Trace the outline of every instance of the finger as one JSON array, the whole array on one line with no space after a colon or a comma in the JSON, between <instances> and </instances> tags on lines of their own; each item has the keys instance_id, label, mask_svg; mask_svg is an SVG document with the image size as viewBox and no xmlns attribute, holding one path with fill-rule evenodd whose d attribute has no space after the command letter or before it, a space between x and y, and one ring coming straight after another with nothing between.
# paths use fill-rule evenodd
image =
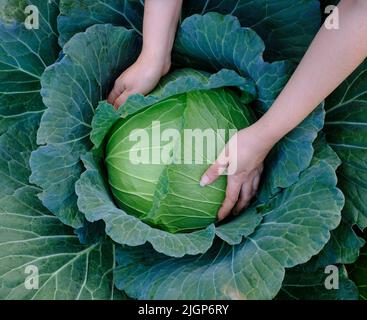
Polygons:
<instances>
[{"instance_id":1,"label":"finger","mask_svg":"<svg viewBox=\"0 0 367 320\"><path fill-rule=\"evenodd\" d=\"M204 187L205 186L212 183L218 179L218 177L222 175L228 166L230 160L226 157L225 148L221 153L217 159L206 171L201 178L200 182L200 186Z\"/></svg>"},{"instance_id":2,"label":"finger","mask_svg":"<svg viewBox=\"0 0 367 320\"><path fill-rule=\"evenodd\" d=\"M114 106L116 110L119 109L120 106L125 103L128 98L132 93L130 91L126 90L115 100L114 105Z\"/></svg>"},{"instance_id":3,"label":"finger","mask_svg":"<svg viewBox=\"0 0 367 320\"><path fill-rule=\"evenodd\" d=\"M226 165L224 165L216 161L215 163L211 165L203 175L201 178L200 182L200 186L204 187L205 186L210 184L217 180L220 175L222 175L226 168Z\"/></svg>"},{"instance_id":4,"label":"finger","mask_svg":"<svg viewBox=\"0 0 367 320\"><path fill-rule=\"evenodd\" d=\"M252 185L254 195L255 195L258 189L260 181L260 173L256 175L253 180Z\"/></svg>"},{"instance_id":5,"label":"finger","mask_svg":"<svg viewBox=\"0 0 367 320\"><path fill-rule=\"evenodd\" d=\"M233 215L238 215L241 211L247 207L254 194L253 187L253 182L252 180L248 180L242 185L240 194L239 199L233 211Z\"/></svg>"},{"instance_id":6,"label":"finger","mask_svg":"<svg viewBox=\"0 0 367 320\"><path fill-rule=\"evenodd\" d=\"M237 201L241 190L241 184L240 180L233 178L232 178L228 176L228 179L226 192L226 196L222 205L218 212L218 220L220 221L226 218L230 213Z\"/></svg>"},{"instance_id":7,"label":"finger","mask_svg":"<svg viewBox=\"0 0 367 320\"><path fill-rule=\"evenodd\" d=\"M113 105L114 105L116 99L123 93L125 89L124 85L119 83L120 82L115 82L115 84L112 90L108 96L107 101L109 103Z\"/></svg>"}]
</instances>

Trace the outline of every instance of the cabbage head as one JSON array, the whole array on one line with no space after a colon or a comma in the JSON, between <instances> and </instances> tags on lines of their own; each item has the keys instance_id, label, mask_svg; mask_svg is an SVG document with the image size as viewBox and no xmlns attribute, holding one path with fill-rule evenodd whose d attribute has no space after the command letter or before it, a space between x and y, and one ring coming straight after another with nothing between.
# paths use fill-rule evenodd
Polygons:
<instances>
[{"instance_id":1,"label":"cabbage head","mask_svg":"<svg viewBox=\"0 0 367 320\"><path fill-rule=\"evenodd\" d=\"M247 108L246 113L242 112L240 100L230 90L218 89L206 91L194 91L166 99L127 119L121 119L113 129L106 148L106 163L109 181L113 194L119 206L147 223L171 232L183 232L205 227L216 221L217 212L225 196L226 178L223 176L213 184L205 188L200 187L199 182L202 175L224 146L230 136L229 131L234 132L249 125L254 117ZM137 138L143 141L137 142Z\"/></svg>"}]
</instances>

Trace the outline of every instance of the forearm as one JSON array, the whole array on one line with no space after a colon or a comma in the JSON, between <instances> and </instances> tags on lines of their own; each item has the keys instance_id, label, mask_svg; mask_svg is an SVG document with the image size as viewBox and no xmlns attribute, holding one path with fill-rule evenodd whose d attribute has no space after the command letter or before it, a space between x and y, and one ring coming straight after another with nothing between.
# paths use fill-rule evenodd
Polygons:
<instances>
[{"instance_id":1,"label":"forearm","mask_svg":"<svg viewBox=\"0 0 367 320\"><path fill-rule=\"evenodd\" d=\"M182 4L182 0L146 0L144 8L143 37L143 44L142 55L150 55L150 58L161 60L170 59L171 53L181 9Z\"/></svg>"},{"instance_id":2,"label":"forearm","mask_svg":"<svg viewBox=\"0 0 367 320\"><path fill-rule=\"evenodd\" d=\"M363 62L367 55L367 1L349 0L340 1L339 9L340 29L329 30L323 25L292 77L267 113L255 124L259 133L263 135L264 140L270 145L274 144L300 123L333 91Z\"/></svg>"}]
</instances>

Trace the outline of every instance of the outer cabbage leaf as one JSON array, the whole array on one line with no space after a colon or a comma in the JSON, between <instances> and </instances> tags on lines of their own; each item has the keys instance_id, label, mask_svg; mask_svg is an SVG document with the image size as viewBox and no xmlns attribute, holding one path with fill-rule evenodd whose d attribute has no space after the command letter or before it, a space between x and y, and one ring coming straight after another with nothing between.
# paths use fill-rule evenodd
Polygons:
<instances>
[{"instance_id":1,"label":"outer cabbage leaf","mask_svg":"<svg viewBox=\"0 0 367 320\"><path fill-rule=\"evenodd\" d=\"M31 151L36 147L36 133L39 122L39 116L33 115L26 118L7 130L0 138L0 289L0 299L116 299L124 297L121 293L114 289L112 269L115 267L114 246L110 240L96 242L86 245L81 245L73 230L65 226L54 216L44 208L37 197L39 189L28 182L30 171L28 162ZM27 289L25 283L30 274L25 271L28 266L38 267L39 289Z\"/></svg>"},{"instance_id":2,"label":"outer cabbage leaf","mask_svg":"<svg viewBox=\"0 0 367 320\"><path fill-rule=\"evenodd\" d=\"M331 236L330 240L319 254L312 259L309 263L308 267L313 270L324 267L328 265L343 264L350 264L354 262L358 259L361 249L366 242L356 234L351 225L343 221L342 221L338 227L331 232Z\"/></svg>"},{"instance_id":3,"label":"outer cabbage leaf","mask_svg":"<svg viewBox=\"0 0 367 320\"><path fill-rule=\"evenodd\" d=\"M238 18L242 26L251 28L257 32L262 38L266 45L265 58L272 61L286 59L295 62L299 62L319 28L321 23L321 14L319 1L315 0L280 0L276 1L268 0L228 0L224 1L220 0L190 0L185 2L184 6L185 16L189 16L195 13L203 14L207 12L215 11L224 14L230 14Z\"/></svg>"},{"instance_id":4,"label":"outer cabbage leaf","mask_svg":"<svg viewBox=\"0 0 367 320\"><path fill-rule=\"evenodd\" d=\"M325 130L327 139L342 161L342 165L338 170L339 185L346 197L346 204L343 213L343 218L351 224L355 223L363 230L367 225L367 203L365 200L367 197L367 97L367 61L344 82L340 86L326 101L326 117Z\"/></svg>"},{"instance_id":5,"label":"outer cabbage leaf","mask_svg":"<svg viewBox=\"0 0 367 320\"><path fill-rule=\"evenodd\" d=\"M255 82L258 93L257 110L260 115L269 108L288 79L289 69L285 62L268 63L263 61L264 44L253 30L241 27L238 20L232 16L224 16L214 13L210 13L203 16L195 15L185 20L178 31L175 46L176 60L181 64L194 66L212 71L216 71L222 68L234 70L244 77L249 77ZM269 198L281 188L286 188L296 182L301 171L309 166L313 152L312 144L323 124L323 111L321 106L299 126L280 141L269 156L267 168L265 175L266 186L261 190L261 197L263 201Z\"/></svg>"},{"instance_id":6,"label":"outer cabbage leaf","mask_svg":"<svg viewBox=\"0 0 367 320\"><path fill-rule=\"evenodd\" d=\"M114 27L110 25L95 25L82 34L78 34L63 47L64 56L61 61L48 68L42 76L42 96L47 109L43 115L38 134L37 143L43 145L33 153L30 161L32 170L31 181L42 187L43 191L40 195L43 204L66 224L75 227L81 227L83 223L83 216L77 209L74 185L82 171L80 156L90 148L89 134L91 128L90 124L96 107L99 101L105 99L112 82L120 72L129 66L136 58L139 47L139 42L133 32L120 27Z\"/></svg>"},{"instance_id":7,"label":"outer cabbage leaf","mask_svg":"<svg viewBox=\"0 0 367 320\"><path fill-rule=\"evenodd\" d=\"M343 266L339 266L339 285L338 289L326 289L325 285L325 281L329 274L326 274L323 269L319 269L313 272L306 272L300 267L293 268L287 272L280 292L279 293L276 298L282 300L358 300L358 289L353 281L349 279L346 271Z\"/></svg>"},{"instance_id":8,"label":"outer cabbage leaf","mask_svg":"<svg viewBox=\"0 0 367 320\"><path fill-rule=\"evenodd\" d=\"M355 262L359 255L359 251L364 244L366 242L356 234L352 225L344 220L342 214L342 220L339 226L331 232L331 236L330 240L319 254L311 259L307 264L307 270L310 272L315 272L320 268L324 268L329 265L344 264L349 264ZM328 158L335 171L340 166L340 160L334 161L334 164L331 160L334 158L334 153L330 147L324 148L324 152L318 155L324 158ZM325 138L323 134L322 137L316 141L318 143L325 143Z\"/></svg>"},{"instance_id":9,"label":"outer cabbage leaf","mask_svg":"<svg viewBox=\"0 0 367 320\"><path fill-rule=\"evenodd\" d=\"M367 300L367 246L361 250L360 256L356 263L351 267L350 277L356 284L359 290L359 295L360 299L365 300Z\"/></svg>"},{"instance_id":10,"label":"outer cabbage leaf","mask_svg":"<svg viewBox=\"0 0 367 320\"><path fill-rule=\"evenodd\" d=\"M20 117L24 117L32 113L39 113L43 112L44 108L40 94L40 78L45 68L56 60L59 50L55 25L58 12L58 1L29 0L4 0L0 2L0 134L5 131L7 127L16 122ZM27 5L35 5L39 10L39 29L35 29L29 30L25 28L24 22L26 18L24 11Z\"/></svg>"},{"instance_id":11,"label":"outer cabbage leaf","mask_svg":"<svg viewBox=\"0 0 367 320\"><path fill-rule=\"evenodd\" d=\"M340 221L340 212L344 203L342 193L337 189L335 172L328 158L320 159L316 156L313 160L311 166L304 171L296 183L276 196L262 209L263 219L260 225L239 245L231 246L219 241L204 255L168 259L148 246L141 246L136 248L122 247L117 252L117 259L119 266L116 272L116 285L130 296L139 299L190 299L194 297L200 299L269 299L274 297L280 289L285 269L305 262L321 250L330 237L330 230L336 228ZM327 145L316 148L317 155Z\"/></svg>"},{"instance_id":12,"label":"outer cabbage leaf","mask_svg":"<svg viewBox=\"0 0 367 320\"><path fill-rule=\"evenodd\" d=\"M72 36L79 32L83 32L89 27L96 24L102 24L109 23L135 30L137 33L141 34L143 15L144 2L137 0L102 0L98 1L90 0L60 0L60 15L58 19L58 28L60 35L59 41L60 45L64 45Z\"/></svg>"}]
</instances>

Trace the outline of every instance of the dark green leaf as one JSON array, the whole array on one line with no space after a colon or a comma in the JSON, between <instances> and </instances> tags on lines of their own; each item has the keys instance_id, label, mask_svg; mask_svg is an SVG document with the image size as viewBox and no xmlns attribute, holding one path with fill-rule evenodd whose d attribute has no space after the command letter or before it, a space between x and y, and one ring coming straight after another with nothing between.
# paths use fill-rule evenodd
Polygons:
<instances>
[{"instance_id":1,"label":"dark green leaf","mask_svg":"<svg viewBox=\"0 0 367 320\"><path fill-rule=\"evenodd\" d=\"M28 162L31 151L36 147L36 133L39 123L39 116L31 116L19 122L0 137L0 285L0 299L114 299L123 298L122 294L113 288L113 277L112 270L115 266L114 251L114 245L108 240L85 245L80 244L78 238L71 229L62 224L59 220L44 208L36 196L40 190L28 182L30 171ZM33 272L37 269L39 283L37 288L31 289L25 285L27 278L35 274L27 271L26 267L32 267Z\"/></svg>"},{"instance_id":2,"label":"dark green leaf","mask_svg":"<svg viewBox=\"0 0 367 320\"><path fill-rule=\"evenodd\" d=\"M351 271L350 277L356 284L359 290L359 295L360 299L365 300L367 300L367 246L361 250L361 252L360 256L356 263L352 266Z\"/></svg>"},{"instance_id":3,"label":"dark green leaf","mask_svg":"<svg viewBox=\"0 0 367 320\"><path fill-rule=\"evenodd\" d=\"M101 0L97 1L91 0L60 0L60 15L58 19L58 28L60 35L59 41L60 45L64 45L71 37L80 32L84 32L87 28L96 24L105 24L110 23L114 25L126 27L126 28L135 30L137 33L141 34L143 15L143 5L142 1L136 0Z\"/></svg>"},{"instance_id":4,"label":"dark green leaf","mask_svg":"<svg viewBox=\"0 0 367 320\"><path fill-rule=\"evenodd\" d=\"M257 32L262 38L266 45L265 58L272 61L285 59L290 60L296 63L299 62L319 28L321 24L321 18L320 5L317 0L255 0L190 0L184 2L184 15L189 16L195 13L203 14L207 12L215 11L224 14L229 14L238 18L242 26L251 28Z\"/></svg>"},{"instance_id":5,"label":"dark green leaf","mask_svg":"<svg viewBox=\"0 0 367 320\"><path fill-rule=\"evenodd\" d=\"M327 139L342 161L342 165L338 170L339 185L346 197L346 204L343 213L344 219L352 224L356 223L363 230L367 225L367 203L365 200L367 197L367 97L367 62L365 62L326 100L326 117L325 130Z\"/></svg>"},{"instance_id":6,"label":"dark green leaf","mask_svg":"<svg viewBox=\"0 0 367 320\"><path fill-rule=\"evenodd\" d=\"M40 197L44 205L56 215L66 224L77 228L83 225L83 216L77 209L74 187L75 181L79 179L82 167L79 157L91 147L89 136L94 110L97 106L99 101L105 99L109 89L114 80L121 71L127 68L136 58L139 46L137 38L133 31L129 31L123 28L109 25L96 25L85 32L77 35L64 46L63 51L65 55L61 61L48 68L42 77L42 96L47 109L42 117L37 140L38 144L46 144L33 153L31 159L32 174L31 181L42 187L43 191Z\"/></svg>"},{"instance_id":7,"label":"dark green leaf","mask_svg":"<svg viewBox=\"0 0 367 320\"><path fill-rule=\"evenodd\" d=\"M23 118L32 113L43 113L44 107L40 94L40 77L46 67L54 62L58 56L59 48L57 44L57 35L54 26L58 12L58 1L29 0L3 0L0 4L0 134L5 131L7 127L16 122L19 118ZM24 22L26 18L24 11L27 5L36 5L39 11L39 29L26 29Z\"/></svg>"},{"instance_id":8,"label":"dark green leaf","mask_svg":"<svg viewBox=\"0 0 367 320\"><path fill-rule=\"evenodd\" d=\"M349 279L345 270L342 266L338 266L339 271L338 284L338 289L326 289L325 282L330 274L325 273L323 269L319 269L314 272L306 272L300 268L294 268L287 271L281 290L276 298L282 300L358 300L358 290L355 284Z\"/></svg>"}]
</instances>

